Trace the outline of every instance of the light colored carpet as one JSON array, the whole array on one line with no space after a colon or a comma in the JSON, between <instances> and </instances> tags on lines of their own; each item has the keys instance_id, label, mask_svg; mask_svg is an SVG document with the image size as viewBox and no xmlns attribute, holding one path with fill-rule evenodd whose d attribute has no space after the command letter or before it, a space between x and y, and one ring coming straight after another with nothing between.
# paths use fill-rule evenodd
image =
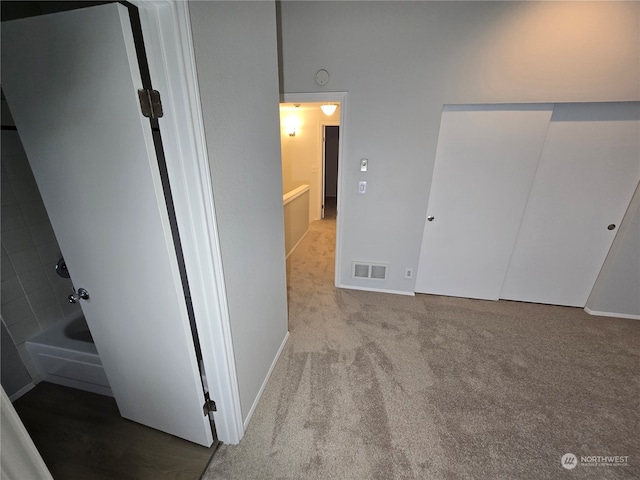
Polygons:
<instances>
[{"instance_id":1,"label":"light colored carpet","mask_svg":"<svg viewBox=\"0 0 640 480\"><path fill-rule=\"evenodd\" d=\"M290 258L287 267L289 296L290 338L240 445L220 447L203 479L489 479L640 478L639 391L640 321L592 317L579 309L511 302L493 302L425 295L410 297L337 289L333 287L335 224L331 219L313 223L309 233ZM571 471L562 468L560 458L566 452L581 456L628 455L626 466L588 466L581 464Z\"/></svg>"}]
</instances>

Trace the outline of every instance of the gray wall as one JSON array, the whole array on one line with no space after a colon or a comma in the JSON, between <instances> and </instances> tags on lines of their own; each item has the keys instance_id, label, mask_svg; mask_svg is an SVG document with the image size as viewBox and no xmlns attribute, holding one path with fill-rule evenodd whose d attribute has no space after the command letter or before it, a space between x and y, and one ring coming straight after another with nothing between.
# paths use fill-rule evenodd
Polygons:
<instances>
[{"instance_id":1,"label":"gray wall","mask_svg":"<svg viewBox=\"0 0 640 480\"><path fill-rule=\"evenodd\" d=\"M345 285L413 292L415 279L403 279L405 267L417 268L443 103L495 103L619 101L640 99L640 3L626 2L281 2L283 92L348 91L346 119L341 129L345 137L341 196L342 262L338 270ZM353 259L390 263L389 279L384 285L350 278L350 266ZM316 70L326 68L332 77L327 85L320 88L314 81ZM359 158L369 158L369 170L364 179L359 170ZM367 194L357 195L358 180L367 180Z\"/></svg>"},{"instance_id":2,"label":"gray wall","mask_svg":"<svg viewBox=\"0 0 640 480\"><path fill-rule=\"evenodd\" d=\"M287 315L279 117L279 101L275 7L273 2L196 2L189 4L197 69L220 240L243 417L247 417L287 332Z\"/></svg>"}]
</instances>

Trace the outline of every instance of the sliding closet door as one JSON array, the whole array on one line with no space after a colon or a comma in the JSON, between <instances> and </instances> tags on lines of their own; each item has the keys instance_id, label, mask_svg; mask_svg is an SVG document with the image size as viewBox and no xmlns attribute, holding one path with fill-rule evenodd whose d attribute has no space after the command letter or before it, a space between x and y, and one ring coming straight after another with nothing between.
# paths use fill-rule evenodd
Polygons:
<instances>
[{"instance_id":1,"label":"sliding closet door","mask_svg":"<svg viewBox=\"0 0 640 480\"><path fill-rule=\"evenodd\" d=\"M625 103L556 104L535 179L500 298L514 300L584 307L640 177L640 102Z\"/></svg>"},{"instance_id":2,"label":"sliding closet door","mask_svg":"<svg viewBox=\"0 0 640 480\"><path fill-rule=\"evenodd\" d=\"M445 106L442 116L433 178L415 287L417 292L486 299L498 299L533 179L552 111L552 105L471 105Z\"/></svg>"}]
</instances>

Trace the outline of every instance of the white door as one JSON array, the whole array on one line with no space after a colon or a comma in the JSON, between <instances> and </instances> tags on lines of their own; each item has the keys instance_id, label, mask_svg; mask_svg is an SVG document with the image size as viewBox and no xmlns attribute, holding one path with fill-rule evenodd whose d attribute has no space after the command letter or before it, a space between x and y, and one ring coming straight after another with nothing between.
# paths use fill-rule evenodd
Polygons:
<instances>
[{"instance_id":1,"label":"white door","mask_svg":"<svg viewBox=\"0 0 640 480\"><path fill-rule=\"evenodd\" d=\"M469 105L447 106L443 109L434 169L415 288L417 292L494 300L498 299L540 154L553 106L544 105Z\"/></svg>"},{"instance_id":2,"label":"white door","mask_svg":"<svg viewBox=\"0 0 640 480\"><path fill-rule=\"evenodd\" d=\"M203 414L204 397L156 159L149 121L141 116L137 93L141 83L127 9L118 3L2 23L2 85L61 248L76 288L85 288L91 297L81 303L122 416L208 447L214 441L209 418Z\"/></svg>"},{"instance_id":3,"label":"white door","mask_svg":"<svg viewBox=\"0 0 640 480\"><path fill-rule=\"evenodd\" d=\"M640 102L624 102L619 103L557 104L555 108L533 186L500 297L506 299L584 307L640 177Z\"/></svg>"}]
</instances>

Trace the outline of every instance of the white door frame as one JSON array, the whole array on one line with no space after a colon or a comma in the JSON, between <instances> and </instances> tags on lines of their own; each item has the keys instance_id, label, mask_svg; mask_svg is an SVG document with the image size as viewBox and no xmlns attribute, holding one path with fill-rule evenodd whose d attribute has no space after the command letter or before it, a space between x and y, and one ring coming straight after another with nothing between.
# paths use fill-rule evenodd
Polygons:
<instances>
[{"instance_id":1,"label":"white door frame","mask_svg":"<svg viewBox=\"0 0 640 480\"><path fill-rule=\"evenodd\" d=\"M238 444L244 432L229 316L210 172L196 70L190 20L187 2L176 0L132 0L139 10L153 88L160 91L163 104L164 117L159 120L169 176L200 343L210 396L218 405L214 417L218 437L223 443Z\"/></svg>"},{"instance_id":2,"label":"white door frame","mask_svg":"<svg viewBox=\"0 0 640 480\"><path fill-rule=\"evenodd\" d=\"M344 197L343 193L342 176L342 161L345 143L346 131L347 92L318 92L314 93L284 93L281 97L281 103L308 103L317 102L340 103L340 119L338 124L340 127L340 131L338 151L338 181L336 232L335 267L334 285L337 287L341 285L340 272L342 244L341 239L343 216L338 214L341 210L341 202ZM323 166L324 164L324 155L323 157Z\"/></svg>"}]
</instances>

